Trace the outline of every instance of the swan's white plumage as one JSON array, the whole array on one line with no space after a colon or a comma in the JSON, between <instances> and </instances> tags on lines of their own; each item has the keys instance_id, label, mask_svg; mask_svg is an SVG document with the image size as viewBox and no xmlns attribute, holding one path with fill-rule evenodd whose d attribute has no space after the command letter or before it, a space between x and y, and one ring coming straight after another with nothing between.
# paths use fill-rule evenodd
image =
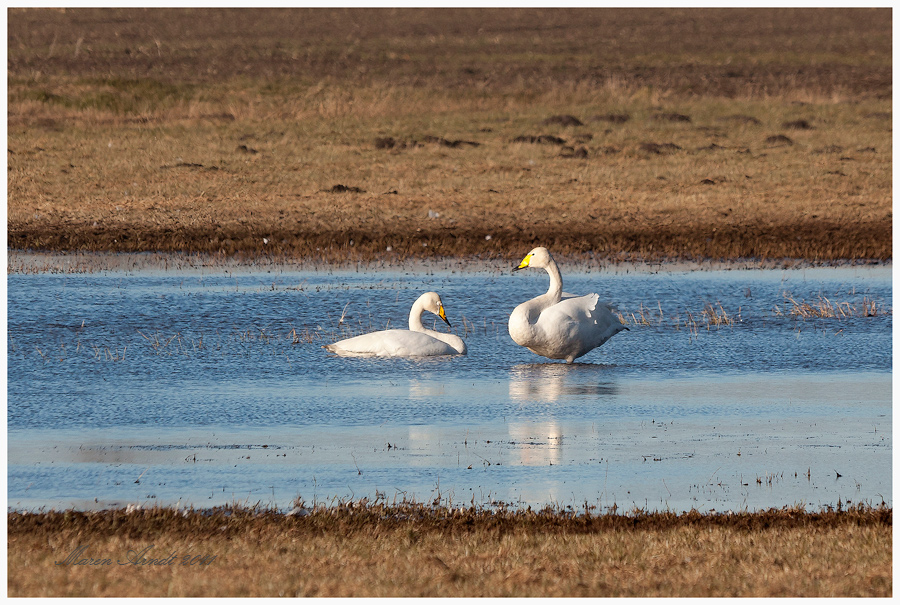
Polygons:
<instances>
[{"instance_id":1,"label":"swan's white plumage","mask_svg":"<svg viewBox=\"0 0 900 605\"><path fill-rule=\"evenodd\" d=\"M409 330L396 329L380 331L361 335L324 346L327 350L340 356L355 357L407 357L422 356L463 355L467 354L467 348L463 340L457 336L428 329L423 326L421 318L424 311L429 311L437 315L449 325L440 297L436 292L428 292L419 297L411 308L409 319Z\"/></svg>"},{"instance_id":2,"label":"swan's white plumage","mask_svg":"<svg viewBox=\"0 0 900 605\"><path fill-rule=\"evenodd\" d=\"M609 306L599 302L599 295L595 293L582 296L577 296L562 292L562 278L558 267L546 248L538 247L531 251L515 270L531 267L544 268L550 276L550 286L547 293L525 302L515 308L509 319L509 333L515 342L539 355L553 359L564 359L570 363L602 344L619 331L627 329L612 312Z\"/></svg>"}]
</instances>

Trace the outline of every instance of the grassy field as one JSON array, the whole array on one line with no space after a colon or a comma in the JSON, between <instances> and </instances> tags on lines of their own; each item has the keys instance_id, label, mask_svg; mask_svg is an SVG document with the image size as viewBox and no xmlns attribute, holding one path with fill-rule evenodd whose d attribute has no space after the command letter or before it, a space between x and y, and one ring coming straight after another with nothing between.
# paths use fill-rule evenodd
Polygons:
<instances>
[{"instance_id":1,"label":"grassy field","mask_svg":"<svg viewBox=\"0 0 900 605\"><path fill-rule=\"evenodd\" d=\"M575 517L558 512L454 510L417 505L358 505L308 511L304 517L237 509L185 514L168 509L131 512L16 514L9 515L8 596L371 596L621 596L883 597L892 595L892 510L865 508L813 513L798 509L727 515L671 514L588 515ZM102 561L94 565L74 564L87 559Z\"/></svg>"},{"instance_id":2,"label":"grassy field","mask_svg":"<svg viewBox=\"0 0 900 605\"><path fill-rule=\"evenodd\" d=\"M889 9L691 10L409 10L379 9L263 11L83 9L59 11L10 9L8 46L8 237L12 249L174 251L346 261L434 256L519 257L538 243L557 253L622 260L719 259L891 260L892 211L891 14Z\"/></svg>"}]
</instances>

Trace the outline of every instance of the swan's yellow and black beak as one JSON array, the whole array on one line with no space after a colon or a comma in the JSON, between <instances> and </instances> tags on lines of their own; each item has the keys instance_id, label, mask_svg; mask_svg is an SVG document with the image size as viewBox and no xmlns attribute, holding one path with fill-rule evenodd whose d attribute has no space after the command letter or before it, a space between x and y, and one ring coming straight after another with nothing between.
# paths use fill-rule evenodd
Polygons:
<instances>
[{"instance_id":1,"label":"swan's yellow and black beak","mask_svg":"<svg viewBox=\"0 0 900 605\"><path fill-rule=\"evenodd\" d=\"M530 261L532 254L528 254L517 267L512 270L516 271L529 267Z\"/></svg>"},{"instance_id":2,"label":"swan's yellow and black beak","mask_svg":"<svg viewBox=\"0 0 900 605\"><path fill-rule=\"evenodd\" d=\"M443 305L441 304L439 307L439 316L448 326L452 327L452 326L448 319L447 319Z\"/></svg>"}]
</instances>

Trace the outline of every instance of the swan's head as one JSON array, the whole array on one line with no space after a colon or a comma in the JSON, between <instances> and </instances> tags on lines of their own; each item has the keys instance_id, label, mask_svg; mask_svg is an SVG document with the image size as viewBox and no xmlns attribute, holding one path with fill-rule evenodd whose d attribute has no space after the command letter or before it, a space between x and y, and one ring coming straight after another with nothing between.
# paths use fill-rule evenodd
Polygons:
<instances>
[{"instance_id":1,"label":"swan's head","mask_svg":"<svg viewBox=\"0 0 900 605\"><path fill-rule=\"evenodd\" d=\"M417 302L421 303L423 309L439 316L448 326L452 326L446 316L445 311L440 296L435 292L428 292L419 297Z\"/></svg>"},{"instance_id":2,"label":"swan's head","mask_svg":"<svg viewBox=\"0 0 900 605\"><path fill-rule=\"evenodd\" d=\"M552 258L548 250L544 247L537 247L527 254L522 261L513 271L521 270L528 267L545 268L552 262Z\"/></svg>"}]
</instances>

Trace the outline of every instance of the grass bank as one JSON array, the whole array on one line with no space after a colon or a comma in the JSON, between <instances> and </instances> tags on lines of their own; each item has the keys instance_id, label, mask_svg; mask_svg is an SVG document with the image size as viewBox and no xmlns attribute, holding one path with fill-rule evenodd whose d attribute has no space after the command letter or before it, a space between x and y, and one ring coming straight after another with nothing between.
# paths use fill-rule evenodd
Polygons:
<instances>
[{"instance_id":1,"label":"grass bank","mask_svg":"<svg viewBox=\"0 0 900 605\"><path fill-rule=\"evenodd\" d=\"M81 513L8 514L8 596L548 596L732 596L785 597L892 596L892 509L861 507L812 513L801 508L737 514L655 513L572 515L557 511L523 511L435 508L423 505L384 505L361 502L329 508L302 509L296 516L241 509L181 512L170 509Z\"/></svg>"},{"instance_id":2,"label":"grass bank","mask_svg":"<svg viewBox=\"0 0 900 605\"><path fill-rule=\"evenodd\" d=\"M803 259L812 262L892 259L891 38L889 10L265 10L261 11L72 9L61 11L13 9L9 15L8 245L20 249L181 252L345 261L474 255L515 259L538 243L560 254L593 253L612 260Z\"/></svg>"}]
</instances>

